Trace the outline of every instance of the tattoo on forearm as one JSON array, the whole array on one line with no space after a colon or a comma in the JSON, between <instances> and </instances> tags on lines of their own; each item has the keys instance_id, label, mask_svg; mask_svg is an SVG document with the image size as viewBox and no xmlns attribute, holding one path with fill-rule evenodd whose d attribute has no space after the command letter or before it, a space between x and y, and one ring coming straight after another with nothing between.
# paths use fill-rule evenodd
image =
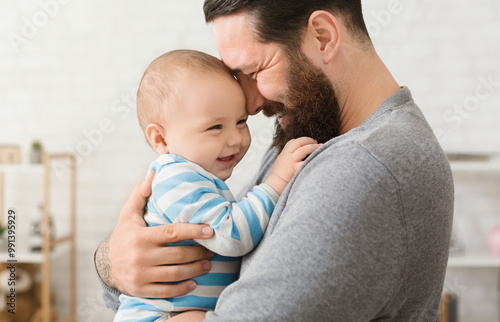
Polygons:
<instances>
[{"instance_id":1,"label":"tattoo on forearm","mask_svg":"<svg viewBox=\"0 0 500 322\"><path fill-rule=\"evenodd\" d=\"M111 287L115 286L113 285L110 273L110 268L111 264L108 257L109 247L109 236L107 236L101 243L98 248L96 252L95 259L95 263L97 271L103 282Z\"/></svg>"}]
</instances>

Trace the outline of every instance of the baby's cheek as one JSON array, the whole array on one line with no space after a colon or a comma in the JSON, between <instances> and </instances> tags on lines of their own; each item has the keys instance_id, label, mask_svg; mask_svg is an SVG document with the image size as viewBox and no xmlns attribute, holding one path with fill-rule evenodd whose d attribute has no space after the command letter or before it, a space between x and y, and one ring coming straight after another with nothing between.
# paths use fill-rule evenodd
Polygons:
<instances>
[{"instance_id":1,"label":"baby's cheek","mask_svg":"<svg viewBox=\"0 0 500 322\"><path fill-rule=\"evenodd\" d=\"M251 137L249 132L247 130L248 134L244 137L242 144L243 150L245 154L247 152L250 146L251 142Z\"/></svg>"}]
</instances>

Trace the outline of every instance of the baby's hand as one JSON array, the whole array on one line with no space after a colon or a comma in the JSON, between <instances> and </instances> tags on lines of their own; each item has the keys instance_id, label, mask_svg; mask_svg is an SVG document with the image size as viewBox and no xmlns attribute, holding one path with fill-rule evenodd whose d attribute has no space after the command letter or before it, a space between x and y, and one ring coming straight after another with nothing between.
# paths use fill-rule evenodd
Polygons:
<instances>
[{"instance_id":1,"label":"baby's hand","mask_svg":"<svg viewBox=\"0 0 500 322\"><path fill-rule=\"evenodd\" d=\"M283 150L278 156L273 166L271 175L268 178L265 183L275 190L280 195L297 170L302 164L307 155L308 155L315 151L320 146L315 139L307 137L303 137L288 141Z\"/></svg>"}]
</instances>

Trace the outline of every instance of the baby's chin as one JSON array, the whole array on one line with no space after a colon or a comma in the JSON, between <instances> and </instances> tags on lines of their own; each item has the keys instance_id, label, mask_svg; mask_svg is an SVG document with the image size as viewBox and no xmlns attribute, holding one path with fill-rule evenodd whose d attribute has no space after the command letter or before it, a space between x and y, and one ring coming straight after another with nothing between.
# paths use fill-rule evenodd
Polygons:
<instances>
[{"instance_id":1,"label":"baby's chin","mask_svg":"<svg viewBox=\"0 0 500 322\"><path fill-rule=\"evenodd\" d=\"M227 180L232 176L216 176L217 178L225 182Z\"/></svg>"},{"instance_id":2,"label":"baby's chin","mask_svg":"<svg viewBox=\"0 0 500 322\"><path fill-rule=\"evenodd\" d=\"M225 181L231 177L233 172L234 167L233 169L221 171L219 173L215 174L214 175L219 179L223 181Z\"/></svg>"}]
</instances>

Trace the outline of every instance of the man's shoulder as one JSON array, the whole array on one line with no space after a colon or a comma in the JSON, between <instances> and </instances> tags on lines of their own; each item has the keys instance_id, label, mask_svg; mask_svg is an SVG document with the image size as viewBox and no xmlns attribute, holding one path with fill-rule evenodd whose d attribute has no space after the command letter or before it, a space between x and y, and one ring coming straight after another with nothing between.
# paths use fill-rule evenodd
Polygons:
<instances>
[{"instance_id":1,"label":"man's shoulder","mask_svg":"<svg viewBox=\"0 0 500 322\"><path fill-rule=\"evenodd\" d=\"M359 142L351 142L347 143L322 147L308 158L292 183L292 191L327 191L335 191L335 198L340 198L344 195L351 197L356 196L362 196L363 191L371 191L375 185L379 189L395 189L396 182L389 168L368 149Z\"/></svg>"},{"instance_id":2,"label":"man's shoulder","mask_svg":"<svg viewBox=\"0 0 500 322\"><path fill-rule=\"evenodd\" d=\"M437 172L445 170L449 165L446 157L437 139L422 113L412 100L407 100L400 104L378 110L359 126L347 133L329 141L320 149L316 163L320 168L341 167L345 167L349 173L353 173L348 169L357 167L356 171L361 174L372 171L377 164L382 166L390 173L396 176L412 169L424 167L429 171Z\"/></svg>"},{"instance_id":3,"label":"man's shoulder","mask_svg":"<svg viewBox=\"0 0 500 322\"><path fill-rule=\"evenodd\" d=\"M408 108L387 110L369 122L343 135L329 141L308 157L294 183L294 190L303 190L315 185L325 189L333 189L338 193L346 192L352 194L353 190L366 189L365 191L385 189L394 189L405 185L417 190L421 187L413 185L417 182L426 182L440 184L445 182L448 187L452 179L451 173L447 159L431 129L415 105ZM344 187L343 191L337 188Z\"/></svg>"}]
</instances>

